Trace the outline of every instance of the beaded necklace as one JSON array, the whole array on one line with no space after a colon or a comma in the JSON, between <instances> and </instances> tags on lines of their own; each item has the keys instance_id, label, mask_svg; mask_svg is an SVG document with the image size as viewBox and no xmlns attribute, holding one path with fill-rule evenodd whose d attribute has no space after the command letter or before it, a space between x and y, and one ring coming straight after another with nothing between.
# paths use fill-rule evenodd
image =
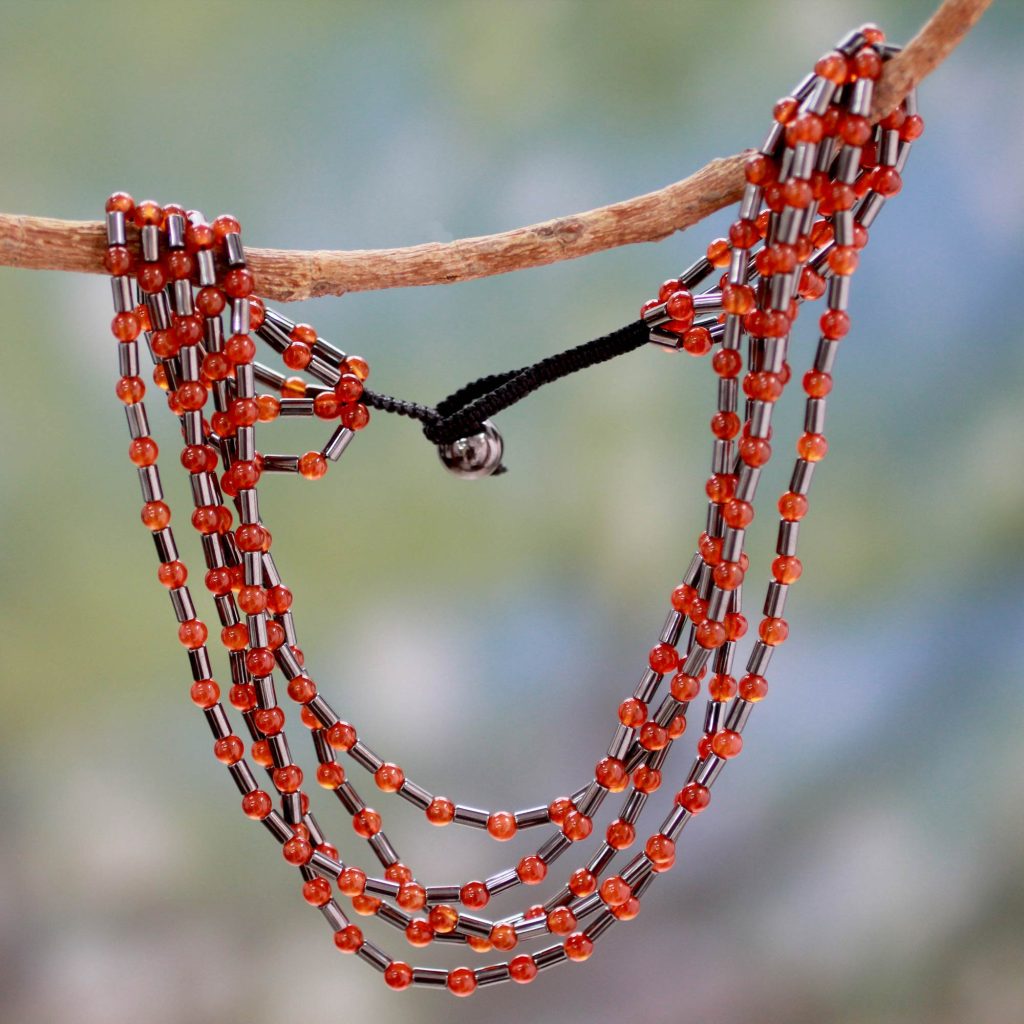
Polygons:
<instances>
[{"instance_id":1,"label":"beaded necklace","mask_svg":"<svg viewBox=\"0 0 1024 1024\"><path fill-rule=\"evenodd\" d=\"M728 761L740 754L748 716L769 691L766 675L774 649L788 638L785 598L803 572L796 546L815 466L826 456L825 413L838 346L849 329L849 285L872 224L888 197L897 194L910 145L923 129L913 94L875 127L869 121L875 80L893 52L875 25L849 33L774 110L774 126L746 167L747 186L729 234L642 307L639 326L656 345L711 358L718 381L706 523L639 682L620 704L610 742L591 779L570 795L515 811L479 809L433 793L373 750L321 695L297 642L291 596L271 554L272 538L260 515L258 488L265 474L289 474L320 480L369 421L368 403L388 407L365 388L369 365L275 311L254 295L238 221L115 194L106 203L107 267L112 277L119 376L115 390L125 409L144 502L141 517L156 543L159 582L167 589L192 672L191 696L214 734L214 753L239 787L244 814L263 823L301 877L302 895L329 923L337 948L372 965L392 989L436 986L459 996L506 980L525 983L556 963L589 959L596 941L611 925L637 917L645 890L673 865L682 830L710 804L712 787ZM772 455L772 411L791 380L789 336L802 304L826 296L815 358L802 378L806 416L788 489L778 500L779 532L761 619L740 681L732 673L737 646L748 630L740 599L749 559L743 548L761 472ZM450 884L422 884L389 841L379 812L366 805L338 758L339 752L372 776L376 789L411 802L433 826L461 825L506 842L521 830L553 828L533 853L489 877ZM187 472L206 569L204 585L213 598L231 674L228 702L241 716L252 740L250 759L265 770L270 784L261 789L214 681L207 625L198 617L172 527L148 422L138 352L141 335L154 361L154 378L183 429L182 467ZM333 793L383 869L377 873L343 861L314 816L287 739L274 678L279 671L313 741L318 785ZM511 955L481 968L422 968L393 957L350 922L335 889L357 915L374 916L400 931L413 948L446 942ZM671 811L625 864L612 871L614 858L637 844L637 827L650 795L660 788L669 750L686 733L688 713L709 673L701 735ZM480 916L493 897L517 887L543 884L556 860L592 835L594 815L611 793L622 800L597 849L545 901L496 918ZM256 431L281 417L310 417L334 426L320 450L274 455L257 447ZM499 469L502 446L491 424L482 421L475 433L440 447L446 463L469 476ZM279 356L292 377L257 362L253 333ZM531 952L514 952L536 940L553 940ZM719 281L697 293L719 271Z\"/></svg>"}]
</instances>

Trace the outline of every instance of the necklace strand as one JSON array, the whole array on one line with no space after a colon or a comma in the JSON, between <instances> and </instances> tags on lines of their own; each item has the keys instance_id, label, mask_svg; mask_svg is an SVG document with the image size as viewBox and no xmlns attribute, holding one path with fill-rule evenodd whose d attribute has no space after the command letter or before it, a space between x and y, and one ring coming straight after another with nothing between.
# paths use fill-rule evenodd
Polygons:
<instances>
[{"instance_id":1,"label":"necklace strand","mask_svg":"<svg viewBox=\"0 0 1024 1024\"><path fill-rule=\"evenodd\" d=\"M303 896L327 918L337 946L378 968L391 988L442 987L459 996L501 981L530 982L539 971L567 960L586 960L607 927L638 915L641 898L656 876L672 867L681 830L710 803L711 789L727 761L739 754L749 713L768 694L765 676L774 650L789 636L784 610L789 589L802 573L796 545L815 465L826 456L825 412L839 340L848 332L849 281L884 199L898 192L911 143L923 130L913 94L874 129L868 121L874 81L893 52L876 26L866 26L846 36L775 109L773 128L747 166L747 188L728 238L712 241L705 255L640 310L653 343L711 358L718 380L706 525L638 684L619 706L616 728L590 782L571 795L513 812L483 810L435 795L375 752L320 694L297 644L291 598L270 552L272 539L260 516L257 486L264 473L292 473L319 480L370 420L363 393L369 366L263 304L254 293L237 220L225 215L208 224L199 213L115 193L107 202L108 268L112 276L119 373L116 392L124 405L143 497L142 520L155 536L161 584L167 586L192 671L191 698L203 711L214 737L214 752L240 788L244 813L263 822L301 875ZM748 561L743 547L761 471L771 458L772 411L790 380L788 337L803 301L827 299L813 365L804 376L805 418L789 488L779 500L778 538L758 633L739 683L731 673L737 644L747 631L741 598ZM387 838L380 814L366 805L336 757L339 751L372 776L377 787L420 808L432 824L476 828L503 842L522 829L556 826L534 853L484 879L446 885L421 885ZM203 582L213 596L232 678L228 702L241 713L253 742L251 759L266 770L280 809L258 784L214 682L206 625L198 618L172 529L148 422L137 349L141 334L155 363L154 377L183 428L183 451L207 573ZM313 739L319 785L333 791L384 870L382 878L343 862L310 810L302 771L292 758L276 693L274 671L279 669ZM509 953L522 942L555 935L557 942L475 970L413 967L364 938L333 896L332 881L358 914L378 916L418 948L438 940ZM627 864L611 874L613 859L636 842L638 822L710 668L702 736L672 810ZM597 851L546 902L494 920L474 914L505 890L542 883L555 859L592 834L594 817L609 792L626 794ZM299 455L258 452L255 427L285 416L312 417L336 424L322 448ZM316 383L257 364L253 332L293 371L307 373ZM744 336L747 340L743 418L738 412ZM128 247L128 224L138 228L140 254ZM279 391L281 397L256 393L257 382ZM720 270L718 285L693 292ZM239 525L224 500L232 498Z\"/></svg>"}]
</instances>

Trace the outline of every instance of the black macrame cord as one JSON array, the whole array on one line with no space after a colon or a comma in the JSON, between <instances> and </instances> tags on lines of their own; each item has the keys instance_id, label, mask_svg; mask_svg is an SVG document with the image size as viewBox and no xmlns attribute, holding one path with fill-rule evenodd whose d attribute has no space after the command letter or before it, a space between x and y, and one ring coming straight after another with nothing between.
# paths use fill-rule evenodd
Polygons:
<instances>
[{"instance_id":1,"label":"black macrame cord","mask_svg":"<svg viewBox=\"0 0 1024 1024\"><path fill-rule=\"evenodd\" d=\"M642 320L638 320L616 331L544 359L528 367L482 377L460 388L433 407L403 400L366 389L361 400L372 408L418 420L422 423L424 436L434 445L445 445L481 432L485 420L510 407L541 387L576 372L635 350L648 342L650 327Z\"/></svg>"}]
</instances>

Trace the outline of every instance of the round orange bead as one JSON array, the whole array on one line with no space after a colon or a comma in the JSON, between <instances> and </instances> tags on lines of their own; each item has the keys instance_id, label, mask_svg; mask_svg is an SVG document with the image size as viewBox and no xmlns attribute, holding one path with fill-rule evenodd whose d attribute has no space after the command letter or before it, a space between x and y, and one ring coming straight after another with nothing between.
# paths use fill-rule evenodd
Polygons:
<instances>
[{"instance_id":1,"label":"round orange bead","mask_svg":"<svg viewBox=\"0 0 1024 1024\"><path fill-rule=\"evenodd\" d=\"M490 814L487 823L487 830L492 837L499 841L508 841L516 834L517 828L514 815L503 811Z\"/></svg>"},{"instance_id":2,"label":"round orange bead","mask_svg":"<svg viewBox=\"0 0 1024 1024\"><path fill-rule=\"evenodd\" d=\"M593 951L593 941L581 931L570 935L566 938L563 945L568 959L578 962L584 961L590 957Z\"/></svg>"},{"instance_id":3,"label":"round orange bead","mask_svg":"<svg viewBox=\"0 0 1024 1024\"><path fill-rule=\"evenodd\" d=\"M374 779L378 788L385 792L394 793L400 789L405 781L404 773L398 765L390 763L385 763L374 773Z\"/></svg>"},{"instance_id":4,"label":"round orange bead","mask_svg":"<svg viewBox=\"0 0 1024 1024\"><path fill-rule=\"evenodd\" d=\"M368 838L380 832L381 828L381 819L379 814L371 808L365 808L357 812L353 817L353 828L356 833L363 838Z\"/></svg>"},{"instance_id":5,"label":"round orange bead","mask_svg":"<svg viewBox=\"0 0 1024 1024\"><path fill-rule=\"evenodd\" d=\"M547 865L539 856L530 855L521 859L517 867L516 872L521 882L526 885L541 884L547 875Z\"/></svg>"},{"instance_id":6,"label":"round orange bead","mask_svg":"<svg viewBox=\"0 0 1024 1024\"><path fill-rule=\"evenodd\" d=\"M394 961L384 970L384 979L386 984L393 990L403 990L409 987L412 983L412 968L406 963L399 961Z\"/></svg>"},{"instance_id":7,"label":"round orange bead","mask_svg":"<svg viewBox=\"0 0 1024 1024\"><path fill-rule=\"evenodd\" d=\"M532 955L522 954L513 958L509 963L509 973L513 981L520 984L528 984L537 976L538 969Z\"/></svg>"},{"instance_id":8,"label":"round orange bead","mask_svg":"<svg viewBox=\"0 0 1024 1024\"><path fill-rule=\"evenodd\" d=\"M453 994L459 997L466 997L472 995L478 985L474 973L470 968L461 967L450 971L447 980L447 987Z\"/></svg>"},{"instance_id":9,"label":"round orange bead","mask_svg":"<svg viewBox=\"0 0 1024 1024\"><path fill-rule=\"evenodd\" d=\"M248 817L255 820L261 820L267 817L272 809L272 801L267 793L257 789L245 795L242 800L242 811Z\"/></svg>"},{"instance_id":10,"label":"round orange bead","mask_svg":"<svg viewBox=\"0 0 1024 1024\"><path fill-rule=\"evenodd\" d=\"M455 808L453 802L444 797L435 797L428 806L425 812L427 819L432 825L439 826L444 826L450 824L454 817Z\"/></svg>"},{"instance_id":11,"label":"round orange bead","mask_svg":"<svg viewBox=\"0 0 1024 1024\"><path fill-rule=\"evenodd\" d=\"M334 933L334 941L336 946L341 952L351 954L357 952L359 948L363 945L363 936L361 930L358 926L351 924Z\"/></svg>"},{"instance_id":12,"label":"round orange bead","mask_svg":"<svg viewBox=\"0 0 1024 1024\"><path fill-rule=\"evenodd\" d=\"M460 901L467 907L471 909L481 909L486 906L490 899L490 895L484 883L479 881L472 881L465 884L460 891Z\"/></svg>"}]
</instances>

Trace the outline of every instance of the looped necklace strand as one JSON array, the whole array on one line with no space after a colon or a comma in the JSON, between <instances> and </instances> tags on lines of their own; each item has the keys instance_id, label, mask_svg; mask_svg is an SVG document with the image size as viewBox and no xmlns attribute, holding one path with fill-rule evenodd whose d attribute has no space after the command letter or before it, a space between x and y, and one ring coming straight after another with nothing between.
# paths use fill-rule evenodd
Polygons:
<instances>
[{"instance_id":1,"label":"looped necklace strand","mask_svg":"<svg viewBox=\"0 0 1024 1024\"><path fill-rule=\"evenodd\" d=\"M642 329L655 344L711 359L718 380L706 524L639 681L619 706L611 739L591 778L570 795L514 811L482 810L433 793L372 749L323 697L298 644L289 590L277 568L259 505L258 484L271 473L320 479L369 421L366 362L331 345L308 324L295 324L255 296L237 221L114 194L107 200L107 268L112 276L119 375L115 392L124 405L143 498L141 517L156 543L159 582L167 589L193 674L190 695L212 729L215 753L241 791L243 813L263 824L301 875L302 896L328 921L337 948L370 964L392 989L436 986L461 997L501 981L530 982L541 970L590 957L597 939L614 923L634 919L653 880L673 866L682 830L710 804L712 787L728 761L740 754L749 715L769 691L766 675L774 649L788 638L785 598L803 572L796 546L815 466L829 450L823 429L838 348L849 327L849 285L871 226L888 197L897 194L910 145L923 129L913 94L875 127L869 121L875 81L895 48L870 24L851 33L777 106L766 142L749 160L738 218L698 261L641 307ZM802 378L806 412L789 487L778 500L778 538L761 619L740 681L732 675L737 646L748 630L740 602L749 561L743 546L761 473L772 454L772 413L791 379L788 339L803 303L826 297L814 361ZM419 807L431 825L476 828L500 843L529 828L547 832L534 853L482 880L427 885L399 855L337 758L340 753L372 776L376 788ZM154 360L154 378L183 431L182 468L187 472L206 569L204 584L213 599L230 670L228 702L241 715L251 738L250 760L267 773L267 789L261 787L215 683L206 625L198 616L165 501L138 363L140 335ZM371 870L343 860L311 811L302 773L291 752L274 680L279 671L313 741L319 785L333 794L383 870ZM370 940L346 915L348 909L398 929L413 948L446 942L500 955L484 967L415 967ZM609 794L622 794L621 803L592 855L568 873L547 899L492 918L481 915L492 899L509 890L542 884L561 855L591 837L597 812ZM706 703L697 750L665 819L639 844L638 824L651 795L661 787L668 754L687 729L688 711L707 678ZM293 415L333 424L323 447L300 454L273 454L257 447L257 428ZM257 362L252 333L279 355L292 377ZM494 458L470 436L456 458ZM617 854L635 847L640 851L612 871ZM487 429L473 411L463 421Z\"/></svg>"}]
</instances>

